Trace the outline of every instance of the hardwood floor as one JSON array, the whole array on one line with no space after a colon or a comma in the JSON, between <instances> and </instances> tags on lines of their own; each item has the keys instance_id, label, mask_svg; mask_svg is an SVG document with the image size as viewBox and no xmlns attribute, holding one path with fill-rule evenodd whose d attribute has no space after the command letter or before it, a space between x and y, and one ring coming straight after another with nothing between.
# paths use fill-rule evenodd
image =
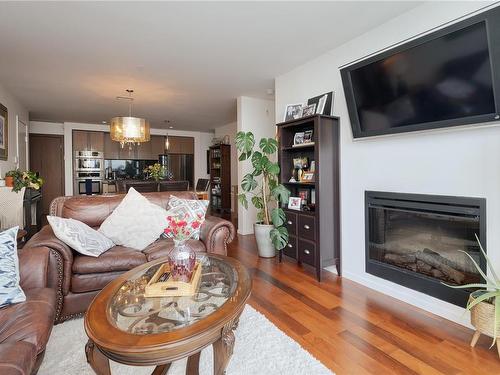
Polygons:
<instances>
[{"instance_id":1,"label":"hardwood floor","mask_svg":"<svg viewBox=\"0 0 500 375\"><path fill-rule=\"evenodd\" d=\"M337 374L446 374L500 374L500 361L496 348L488 349L492 339L482 336L474 349L469 346L473 331L348 280L325 272L324 280L320 283L316 281L313 271L286 259L281 264L275 259L264 259L257 256L253 236L240 236L229 245L228 253L242 262L249 268L253 277L253 289L249 304L262 313L289 336L299 343L326 366Z\"/></svg>"}]
</instances>

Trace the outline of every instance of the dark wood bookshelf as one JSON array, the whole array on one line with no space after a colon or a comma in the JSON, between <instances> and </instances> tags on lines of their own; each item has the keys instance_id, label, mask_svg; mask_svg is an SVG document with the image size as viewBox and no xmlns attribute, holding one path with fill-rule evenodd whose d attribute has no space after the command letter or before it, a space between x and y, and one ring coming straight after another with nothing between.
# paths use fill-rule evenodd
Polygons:
<instances>
[{"instance_id":1,"label":"dark wood bookshelf","mask_svg":"<svg viewBox=\"0 0 500 375\"><path fill-rule=\"evenodd\" d=\"M231 156L230 145L221 144L219 145L211 146L209 150L210 176L210 209L212 214L219 215L230 214L231 210Z\"/></svg>"},{"instance_id":2,"label":"dark wood bookshelf","mask_svg":"<svg viewBox=\"0 0 500 375\"><path fill-rule=\"evenodd\" d=\"M307 205L298 210L288 209L287 205L283 206L287 219L287 227L289 234L289 243L280 253L280 261L283 254L296 260L300 263L315 267L317 279L321 281L321 272L324 267L335 265L340 276L341 274L340 249L340 218L339 195L339 120L336 116L314 115L303 118L277 124L279 145L278 157L281 171L280 176L280 182L290 190L292 197L299 197L300 192L308 196ZM308 158L306 172L310 168L311 160L315 162L314 182L304 181L290 182L291 176L295 174L293 162L294 158ZM298 146L294 144L295 133L313 130L312 142ZM304 207L310 208L305 211Z\"/></svg>"}]
</instances>

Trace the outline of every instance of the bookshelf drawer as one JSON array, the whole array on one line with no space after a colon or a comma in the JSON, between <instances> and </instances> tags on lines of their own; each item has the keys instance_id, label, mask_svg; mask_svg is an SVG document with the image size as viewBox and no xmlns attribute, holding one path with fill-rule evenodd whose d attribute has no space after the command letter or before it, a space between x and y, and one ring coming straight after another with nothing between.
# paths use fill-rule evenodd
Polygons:
<instances>
[{"instance_id":1,"label":"bookshelf drawer","mask_svg":"<svg viewBox=\"0 0 500 375\"><path fill-rule=\"evenodd\" d=\"M286 218L286 227L287 229L289 234L294 235L296 234L297 218L298 215L294 213L289 212L285 212Z\"/></svg>"},{"instance_id":2,"label":"bookshelf drawer","mask_svg":"<svg viewBox=\"0 0 500 375\"><path fill-rule=\"evenodd\" d=\"M289 242L283 250L283 254L292 258L297 259L297 240L295 236L291 235L289 237Z\"/></svg>"},{"instance_id":3,"label":"bookshelf drawer","mask_svg":"<svg viewBox=\"0 0 500 375\"><path fill-rule=\"evenodd\" d=\"M313 241L315 241L315 217L313 216L299 215L298 218L298 236L301 238L307 239Z\"/></svg>"},{"instance_id":4,"label":"bookshelf drawer","mask_svg":"<svg viewBox=\"0 0 500 375\"><path fill-rule=\"evenodd\" d=\"M299 239L298 242L298 260L309 265L314 266L315 266L316 248L315 244L311 242L305 240Z\"/></svg>"}]
</instances>

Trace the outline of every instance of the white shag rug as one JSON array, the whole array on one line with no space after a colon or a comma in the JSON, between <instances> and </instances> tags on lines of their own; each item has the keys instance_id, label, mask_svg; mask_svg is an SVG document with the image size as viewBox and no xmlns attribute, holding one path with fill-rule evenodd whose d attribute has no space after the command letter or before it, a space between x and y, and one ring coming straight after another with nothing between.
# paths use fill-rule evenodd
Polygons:
<instances>
[{"instance_id":1,"label":"white shag rug","mask_svg":"<svg viewBox=\"0 0 500 375\"><path fill-rule=\"evenodd\" d=\"M263 315L247 304L240 318L239 326L235 332L236 341L233 354L227 368L227 375L258 375L262 374L271 375L323 375L334 374L297 343L280 330ZM87 337L83 327L83 318L66 322L55 326L48 343L44 360L38 374L43 375L94 375L93 371L86 361L85 348ZM155 367L127 366L110 361L112 375L150 375ZM200 362L200 375L213 375L213 356L212 345L202 351ZM168 373L170 375L178 375L185 374L186 359L173 363Z\"/></svg>"}]
</instances>

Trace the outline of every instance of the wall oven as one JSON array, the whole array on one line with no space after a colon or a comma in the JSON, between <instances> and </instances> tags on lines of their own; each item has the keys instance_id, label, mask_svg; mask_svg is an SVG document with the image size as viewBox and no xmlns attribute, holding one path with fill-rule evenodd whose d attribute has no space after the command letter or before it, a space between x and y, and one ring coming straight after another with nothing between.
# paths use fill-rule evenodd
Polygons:
<instances>
[{"instance_id":1,"label":"wall oven","mask_svg":"<svg viewBox=\"0 0 500 375\"><path fill-rule=\"evenodd\" d=\"M92 151L76 151L75 154L74 161L75 165L74 169L76 172L83 171L102 171L104 168L104 160L102 152Z\"/></svg>"},{"instance_id":2,"label":"wall oven","mask_svg":"<svg viewBox=\"0 0 500 375\"><path fill-rule=\"evenodd\" d=\"M102 194L102 184L104 177L104 160L102 152L94 151L75 151L74 158L75 193L89 195Z\"/></svg>"}]
</instances>

